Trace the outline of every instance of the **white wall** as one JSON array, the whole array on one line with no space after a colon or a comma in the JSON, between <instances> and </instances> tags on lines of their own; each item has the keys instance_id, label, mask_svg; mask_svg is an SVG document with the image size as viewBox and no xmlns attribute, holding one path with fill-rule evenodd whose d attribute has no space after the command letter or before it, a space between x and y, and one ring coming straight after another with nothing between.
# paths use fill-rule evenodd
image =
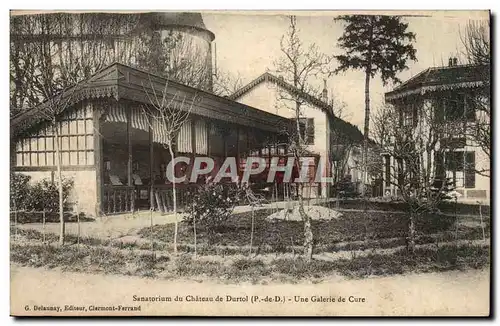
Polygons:
<instances>
[{"instance_id":1,"label":"white wall","mask_svg":"<svg viewBox=\"0 0 500 326\"><path fill-rule=\"evenodd\" d=\"M295 111L291 109L293 102L284 102L279 100L279 91L274 83L264 82L258 85L235 101L257 108L261 110L287 118L295 118ZM328 158L330 134L330 130L326 114L319 109L305 103L301 108L301 117L314 119L314 144L306 146L309 151L319 154L321 157ZM327 186L322 184L322 193L327 194Z\"/></svg>"},{"instance_id":2,"label":"white wall","mask_svg":"<svg viewBox=\"0 0 500 326\"><path fill-rule=\"evenodd\" d=\"M88 215L95 216L95 206L97 201L96 182L96 173L94 169L89 171L62 171L63 178L72 178L74 181L74 186L70 197L72 201L78 200L78 209ZM51 171L31 171L29 172L18 172L31 177L31 182L35 182L45 178L49 180L51 179ZM57 177L56 173L54 173L55 180Z\"/></svg>"}]
</instances>

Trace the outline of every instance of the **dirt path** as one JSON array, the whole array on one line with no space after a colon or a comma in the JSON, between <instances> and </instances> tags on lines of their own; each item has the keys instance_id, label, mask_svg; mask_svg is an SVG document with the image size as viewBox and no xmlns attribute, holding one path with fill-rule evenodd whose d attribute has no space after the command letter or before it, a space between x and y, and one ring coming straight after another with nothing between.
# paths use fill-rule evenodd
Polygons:
<instances>
[{"instance_id":1,"label":"dirt path","mask_svg":"<svg viewBox=\"0 0 500 326\"><path fill-rule=\"evenodd\" d=\"M169 280L147 279L110 275L92 275L31 268L12 265L11 270L11 313L15 315L55 315L70 314L97 315L101 314L172 315L430 315L468 315L483 316L489 313L489 270L458 272L401 275L388 277L377 277L358 280L349 280L339 277L334 277L319 284L304 283L294 284L275 284L263 285L237 284L231 285L212 282L201 282L185 280ZM35 305L52 306L64 309L65 305L82 306L85 311L63 311L59 313L48 311L34 311ZM118 305L140 307L141 311L131 312L116 311L112 312L90 311L91 306L104 306L119 309ZM133 295L140 297L170 297L173 301L145 302L133 301ZM311 302L314 296L332 297L336 299L340 296L346 298L346 302ZM222 297L222 302L198 302L188 301L187 295L209 298ZM266 296L273 298L278 295L285 300L281 303L263 301ZM360 298L364 298L364 302L349 302L349 296ZM243 298L249 301L229 301L227 296ZM252 303L252 296L258 296L261 303ZM183 298L182 302L173 300L177 296ZM294 302L301 298L303 302Z\"/></svg>"},{"instance_id":2,"label":"dirt path","mask_svg":"<svg viewBox=\"0 0 500 326\"><path fill-rule=\"evenodd\" d=\"M133 235L139 230L150 225L150 215L149 211L145 211L132 214L125 214L98 218L94 221L90 222L84 222L80 223L80 235L83 237L91 237L98 238L103 240L119 238L128 235ZM175 222L175 218L173 214L166 214L162 215L157 212L153 212L153 225L161 225ZM40 223L31 223L27 224L18 224L18 228L29 229L33 229L42 232L44 226ZM46 223L45 228L45 233L59 234L59 223ZM66 223L66 233L76 235L78 231L77 223ZM183 214L178 214L178 221L182 219Z\"/></svg>"}]
</instances>

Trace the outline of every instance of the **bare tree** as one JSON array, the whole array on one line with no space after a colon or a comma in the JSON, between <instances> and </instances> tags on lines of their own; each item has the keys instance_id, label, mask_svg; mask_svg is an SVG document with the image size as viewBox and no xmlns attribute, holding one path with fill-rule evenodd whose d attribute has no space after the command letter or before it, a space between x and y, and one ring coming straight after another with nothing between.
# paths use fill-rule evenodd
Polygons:
<instances>
[{"instance_id":1,"label":"bare tree","mask_svg":"<svg viewBox=\"0 0 500 326\"><path fill-rule=\"evenodd\" d=\"M295 131L291 133L291 139L290 150L294 154L297 170L299 170L300 160L307 152L307 144L301 123L301 119L303 116L303 106L307 100L300 94L318 95L319 91L310 86L311 79L327 73L326 68L332 59L321 53L315 44L313 44L307 48L302 43L298 34L299 32L295 16L289 16L290 24L287 33L281 38L280 47L283 56L274 63L276 71L284 80L295 87L298 91L291 93L280 89L278 97L279 102L295 113L294 121L295 127ZM304 222L304 255L307 261L312 261L313 243L313 234L311 224L311 217L305 212L304 208L303 191L304 187L303 183L298 183L299 214Z\"/></svg>"},{"instance_id":2,"label":"bare tree","mask_svg":"<svg viewBox=\"0 0 500 326\"><path fill-rule=\"evenodd\" d=\"M58 13L56 14L19 15L11 15L10 45L11 51L10 62L11 94L11 107L15 113L24 109L33 107L46 100L44 87L49 81L58 90L65 89L78 82L87 78L107 65L117 61L125 63L131 63L136 52L133 48L132 38L124 38L138 25L138 17L131 15L92 13L78 14Z\"/></svg>"},{"instance_id":3,"label":"bare tree","mask_svg":"<svg viewBox=\"0 0 500 326\"><path fill-rule=\"evenodd\" d=\"M491 161L491 108L490 75L490 25L489 21L469 21L463 33L461 33L461 41L465 50L463 53L468 62L474 66L475 73L483 83L482 87L476 89L469 94L467 106L475 113L475 120L467 122L466 132L468 137L474 141L476 146L480 148L486 156L487 160ZM488 168L475 169L477 173L484 176L490 177L490 169Z\"/></svg>"},{"instance_id":4,"label":"bare tree","mask_svg":"<svg viewBox=\"0 0 500 326\"><path fill-rule=\"evenodd\" d=\"M49 69L50 73L44 73L43 77L49 79L52 84L60 90L64 89L91 76L97 71L114 62L118 62L151 72L181 83L212 92L212 75L210 57L204 48L198 45L188 33L154 30L136 14L92 13L54 13L31 15L12 15L10 37L10 102L13 115L27 108L33 107L47 100L44 96L43 83L38 83L41 78L41 69Z\"/></svg>"},{"instance_id":5,"label":"bare tree","mask_svg":"<svg viewBox=\"0 0 500 326\"><path fill-rule=\"evenodd\" d=\"M238 72L235 76L229 72L222 71L219 67L215 72L214 78L213 89L213 93L220 96L228 96L234 93L242 87L243 87L243 83L241 75Z\"/></svg>"},{"instance_id":6,"label":"bare tree","mask_svg":"<svg viewBox=\"0 0 500 326\"><path fill-rule=\"evenodd\" d=\"M174 148L178 136L183 124L189 122L189 116L195 99L189 100L177 94L175 94L169 98L168 93L168 80L165 84L164 88L161 92L157 92L153 83L150 77L150 82L151 96L149 90L143 85L146 94L149 102L144 112L148 117L151 129L156 131L163 136L164 143L162 143L165 149L168 149L172 162L175 162L175 153ZM175 169L174 164L170 164L171 170L166 172L171 174L173 201L173 209L175 222L174 233L174 254L177 254L178 221L177 214L177 197L176 192Z\"/></svg>"},{"instance_id":7,"label":"bare tree","mask_svg":"<svg viewBox=\"0 0 500 326\"><path fill-rule=\"evenodd\" d=\"M40 113L44 119L50 121L50 126L54 135L55 161L56 166L57 180L59 208L60 232L59 237L59 244L63 246L65 239L64 203L63 190L63 180L61 168L62 164L61 159L61 147L60 134L61 126L58 117L68 106L71 101L72 96L78 85L76 85L70 88L65 96L51 83L49 78L44 78L43 84L41 82L44 97L47 98L44 109ZM42 70L41 76L43 76L51 71L47 70Z\"/></svg>"},{"instance_id":8,"label":"bare tree","mask_svg":"<svg viewBox=\"0 0 500 326\"><path fill-rule=\"evenodd\" d=\"M415 98L414 103L419 106L418 121L413 120L410 124L405 124L401 118L405 114L404 107L387 107L374 117L375 130L384 131L377 135L383 151L398 163L391 165L389 178L385 182L389 182L399 190L402 200L409 205L408 242L409 251L413 254L415 247L416 229L415 222L423 213L435 211L438 205L452 188L446 177L445 169L445 154L457 147L451 140L455 131L446 122L436 119L435 112L431 105Z\"/></svg>"}]
</instances>

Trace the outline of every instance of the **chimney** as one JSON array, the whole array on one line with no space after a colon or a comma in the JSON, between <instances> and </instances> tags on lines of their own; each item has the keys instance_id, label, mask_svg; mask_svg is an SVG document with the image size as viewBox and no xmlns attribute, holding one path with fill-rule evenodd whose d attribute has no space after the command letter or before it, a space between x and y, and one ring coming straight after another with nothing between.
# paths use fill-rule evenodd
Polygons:
<instances>
[{"instance_id":1,"label":"chimney","mask_svg":"<svg viewBox=\"0 0 500 326\"><path fill-rule=\"evenodd\" d=\"M322 80L324 81L324 87L322 92L322 96L321 100L326 103L328 103L328 96L327 85L327 81L326 79Z\"/></svg>"},{"instance_id":2,"label":"chimney","mask_svg":"<svg viewBox=\"0 0 500 326\"><path fill-rule=\"evenodd\" d=\"M453 59L453 66L457 66L458 64L458 60L455 56Z\"/></svg>"},{"instance_id":3,"label":"chimney","mask_svg":"<svg viewBox=\"0 0 500 326\"><path fill-rule=\"evenodd\" d=\"M453 66L453 60L450 56L448 63L449 68L450 67Z\"/></svg>"}]
</instances>

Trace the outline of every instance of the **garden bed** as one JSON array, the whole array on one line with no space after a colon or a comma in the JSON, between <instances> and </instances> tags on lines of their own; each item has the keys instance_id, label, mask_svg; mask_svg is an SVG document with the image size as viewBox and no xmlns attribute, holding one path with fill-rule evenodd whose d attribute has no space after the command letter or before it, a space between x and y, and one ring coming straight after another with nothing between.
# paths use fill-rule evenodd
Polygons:
<instances>
[{"instance_id":1,"label":"garden bed","mask_svg":"<svg viewBox=\"0 0 500 326\"><path fill-rule=\"evenodd\" d=\"M360 241L399 238L405 238L407 234L407 223L408 215L403 213L379 212L343 212L343 217L337 219L312 221L312 225L316 247L331 247L340 242ZM266 220L266 217L276 211L266 209L255 211L255 220L253 244L256 248L260 246L272 246L277 252L289 246L302 245L303 239L303 221L296 221ZM251 223L251 212L246 212L233 215L211 235L203 228L197 228L197 241L199 245L246 246L250 245ZM451 217L434 215L426 215L418 219L416 224L417 234L432 234L452 230L455 219ZM171 243L174 232L174 224L153 226L152 239L156 241ZM178 243L192 244L194 240L193 227L182 221L179 225ZM151 228L147 227L140 230L137 234L146 239L151 239ZM489 230L489 224L485 221L485 228Z\"/></svg>"},{"instance_id":2,"label":"garden bed","mask_svg":"<svg viewBox=\"0 0 500 326\"><path fill-rule=\"evenodd\" d=\"M408 211L409 207L407 204L401 201L390 201L374 198L369 198L366 203L366 208L369 210L393 211L402 212ZM344 209L352 209L363 210L365 207L365 203L363 199L359 198L354 198L352 199L339 199L338 202L339 208ZM475 204L461 203L456 203L456 213L462 215L479 215L479 205ZM455 202L447 201L439 204L438 208L441 213L446 214L455 214ZM482 205L481 212L484 216L490 216L490 205ZM319 203L319 205L332 208L336 208L336 202L334 201L328 203Z\"/></svg>"},{"instance_id":3,"label":"garden bed","mask_svg":"<svg viewBox=\"0 0 500 326\"><path fill-rule=\"evenodd\" d=\"M258 282L269 278L281 280L294 281L306 278L319 279L338 274L353 278L399 274L410 272L435 272L451 270L479 269L488 266L490 254L489 245L445 245L438 248L417 248L414 255L410 255L406 250L399 250L391 254L374 254L334 260L314 260L308 263L300 257L293 258L287 257L274 259L268 262L255 258L240 258L232 260L195 259L190 255L184 255L172 260L167 256L154 257L150 254L138 254L132 251L126 253L101 246L67 246L63 247L39 244L12 244L11 249L11 262L24 266L52 268L60 268L65 271L106 273L152 277L172 278L185 277L207 277L235 282L247 281Z\"/></svg>"}]
</instances>

